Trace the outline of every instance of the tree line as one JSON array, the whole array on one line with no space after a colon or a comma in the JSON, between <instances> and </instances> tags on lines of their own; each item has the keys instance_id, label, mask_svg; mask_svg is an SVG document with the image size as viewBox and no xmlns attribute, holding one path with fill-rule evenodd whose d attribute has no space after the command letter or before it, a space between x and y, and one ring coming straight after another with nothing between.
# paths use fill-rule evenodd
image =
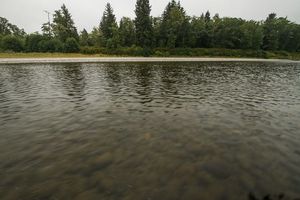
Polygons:
<instances>
[{"instance_id":1,"label":"tree line","mask_svg":"<svg viewBox=\"0 0 300 200\"><path fill-rule=\"evenodd\" d=\"M300 25L290 21L285 17L277 17L276 13L272 13L263 21L245 20L240 18L220 17L217 13L212 17L209 11L199 16L189 16L179 2L173 0L168 3L160 18L151 16L151 8L149 0L137 0L135 10L135 18L122 17L119 23L117 22L111 3L107 3L106 7L98 26L94 27L90 33L84 28L79 34L71 14L65 5L62 5L60 9L56 10L53 15L53 20L43 24L41 28L42 33L37 32L30 34L26 34L23 29L9 23L7 19L0 17L0 49L3 51L26 52L85 52L96 53L100 49L112 49L127 48L127 50L138 48L144 51L151 51L156 48L166 49L187 48L211 48L240 49L262 51L275 51L300 52Z\"/></svg>"}]
</instances>

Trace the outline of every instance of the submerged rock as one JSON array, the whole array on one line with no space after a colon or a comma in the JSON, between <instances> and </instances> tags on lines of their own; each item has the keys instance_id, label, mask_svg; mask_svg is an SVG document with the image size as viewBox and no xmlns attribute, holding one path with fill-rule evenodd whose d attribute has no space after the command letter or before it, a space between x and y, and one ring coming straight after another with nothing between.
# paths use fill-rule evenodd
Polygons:
<instances>
[{"instance_id":1,"label":"submerged rock","mask_svg":"<svg viewBox=\"0 0 300 200\"><path fill-rule=\"evenodd\" d=\"M212 162L210 162L204 163L201 167L201 169L208 173L212 176L218 179L225 179L231 176L231 171L230 167L226 164L221 162L215 161Z\"/></svg>"},{"instance_id":2,"label":"submerged rock","mask_svg":"<svg viewBox=\"0 0 300 200\"><path fill-rule=\"evenodd\" d=\"M96 157L92 162L93 167L98 168L96 169L101 169L105 168L111 164L112 164L113 160L113 154L109 152L107 152L101 155Z\"/></svg>"}]
</instances>

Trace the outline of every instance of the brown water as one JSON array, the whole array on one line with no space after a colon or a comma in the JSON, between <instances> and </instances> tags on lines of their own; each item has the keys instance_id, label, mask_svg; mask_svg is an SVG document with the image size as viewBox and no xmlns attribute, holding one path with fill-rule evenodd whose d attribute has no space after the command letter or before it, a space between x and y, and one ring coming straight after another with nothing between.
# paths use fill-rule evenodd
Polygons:
<instances>
[{"instance_id":1,"label":"brown water","mask_svg":"<svg viewBox=\"0 0 300 200\"><path fill-rule=\"evenodd\" d=\"M95 200L178 200L247 199L250 192L258 197L262 197L268 194L277 195L281 193L292 199L300 197L300 64L284 63L239 62L205 62L199 63L99 64L64 64L0 65L0 200L7 200Z\"/></svg>"}]
</instances>

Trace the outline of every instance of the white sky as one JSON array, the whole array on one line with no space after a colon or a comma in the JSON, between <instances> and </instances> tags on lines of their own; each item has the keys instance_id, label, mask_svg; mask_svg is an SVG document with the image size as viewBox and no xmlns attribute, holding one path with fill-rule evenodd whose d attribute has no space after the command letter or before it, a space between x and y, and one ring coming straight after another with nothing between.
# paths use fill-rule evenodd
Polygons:
<instances>
[{"instance_id":1,"label":"white sky","mask_svg":"<svg viewBox=\"0 0 300 200\"><path fill-rule=\"evenodd\" d=\"M78 30L85 28L89 31L95 26L98 26L101 17L106 3L111 2L118 20L123 16L134 18L134 10L136 0L53 0L0 0L0 16L8 19L11 23L15 24L21 28L24 28L26 32L40 31L41 24L47 21L47 16L42 10L47 10L53 13L53 11L59 9L62 4L65 3L72 15ZM265 19L269 13L274 12L281 16L287 16L292 21L300 23L300 0L181 0L181 4L186 9L187 14L200 16L203 11L210 10L212 14L219 13L221 17L225 16L236 17L240 17L246 19L251 19L260 20ZM150 0L152 7L152 16L160 16L169 0Z\"/></svg>"}]
</instances>

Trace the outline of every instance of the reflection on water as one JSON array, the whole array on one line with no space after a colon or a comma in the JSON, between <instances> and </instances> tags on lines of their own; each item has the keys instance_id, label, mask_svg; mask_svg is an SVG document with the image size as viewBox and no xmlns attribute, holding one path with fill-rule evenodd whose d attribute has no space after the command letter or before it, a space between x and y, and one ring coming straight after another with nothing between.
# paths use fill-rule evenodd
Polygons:
<instances>
[{"instance_id":1,"label":"reflection on water","mask_svg":"<svg viewBox=\"0 0 300 200\"><path fill-rule=\"evenodd\" d=\"M44 200L69 199L120 199L129 200L133 199L146 200L247 199L250 193L261 198L268 194L278 195L282 193L291 198L300 197L300 65L284 63L243 63L229 62L225 63L101 64L12 65L0 65L0 199Z\"/></svg>"}]
</instances>

